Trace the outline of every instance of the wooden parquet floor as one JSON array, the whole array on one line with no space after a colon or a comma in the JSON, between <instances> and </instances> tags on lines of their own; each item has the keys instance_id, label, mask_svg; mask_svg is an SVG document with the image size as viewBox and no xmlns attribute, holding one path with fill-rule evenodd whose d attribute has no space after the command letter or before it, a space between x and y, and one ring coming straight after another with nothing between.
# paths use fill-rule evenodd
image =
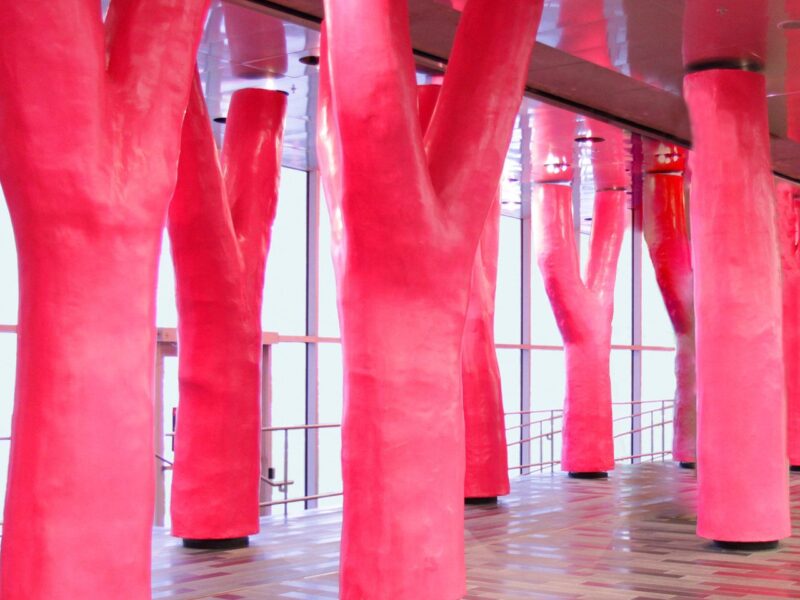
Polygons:
<instances>
[{"instance_id":1,"label":"wooden parquet floor","mask_svg":"<svg viewBox=\"0 0 800 600\"><path fill-rule=\"evenodd\" d=\"M800 598L800 538L784 540L778 550L750 554L719 550L694 534L695 474L668 463L618 467L609 480L571 480L561 474L528 476L512 482L512 494L493 507L467 507L465 529L469 600L562 599L621 600L748 598ZM292 517L270 517L263 520L262 532L247 549L221 552L185 550L163 530L156 530L154 538L153 598L181 600L337 599L338 540L341 515L338 510L325 510ZM792 473L792 511L796 537L800 531L800 473Z\"/></svg>"}]
</instances>

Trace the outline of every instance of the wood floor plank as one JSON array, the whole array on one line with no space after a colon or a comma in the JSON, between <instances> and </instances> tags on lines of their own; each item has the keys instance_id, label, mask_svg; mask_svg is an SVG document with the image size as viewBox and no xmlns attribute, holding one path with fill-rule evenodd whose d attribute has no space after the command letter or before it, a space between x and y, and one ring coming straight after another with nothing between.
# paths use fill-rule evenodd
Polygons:
<instances>
[{"instance_id":1,"label":"wood floor plank","mask_svg":"<svg viewBox=\"0 0 800 600\"><path fill-rule=\"evenodd\" d=\"M514 480L511 495L495 506L468 506L465 517L466 558L468 577L466 600L560 599L565 600L641 600L755 598L800 598L800 539L784 540L778 550L754 553L723 551L695 535L696 480L694 472L667 463L618 467L608 480L571 480L560 474L534 475ZM336 599L338 594L338 550L341 512L335 508L286 518L270 516L262 521L262 533L252 538L250 548L220 552L186 550L164 530L155 530L153 548L153 599L180 600ZM800 474L791 474L794 533L800 533Z\"/></svg>"}]
</instances>

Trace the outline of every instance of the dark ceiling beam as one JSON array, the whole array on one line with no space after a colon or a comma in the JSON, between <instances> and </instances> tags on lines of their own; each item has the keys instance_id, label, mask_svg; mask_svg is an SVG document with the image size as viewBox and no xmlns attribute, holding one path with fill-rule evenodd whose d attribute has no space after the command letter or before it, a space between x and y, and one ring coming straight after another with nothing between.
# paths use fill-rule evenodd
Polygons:
<instances>
[{"instance_id":1,"label":"dark ceiling beam","mask_svg":"<svg viewBox=\"0 0 800 600\"><path fill-rule=\"evenodd\" d=\"M682 97L607 68L592 63L538 42L534 50L526 90L527 95L552 105L620 126L633 132L670 141L689 148L691 136L688 114ZM412 40L415 56L419 65L440 72L446 66L459 18L459 13L444 5L428 0L409 0ZM318 29L323 17L322 0L231 0L237 3L253 7L293 22ZM772 140L772 153L776 174L800 183L800 143L775 136Z\"/></svg>"}]
</instances>

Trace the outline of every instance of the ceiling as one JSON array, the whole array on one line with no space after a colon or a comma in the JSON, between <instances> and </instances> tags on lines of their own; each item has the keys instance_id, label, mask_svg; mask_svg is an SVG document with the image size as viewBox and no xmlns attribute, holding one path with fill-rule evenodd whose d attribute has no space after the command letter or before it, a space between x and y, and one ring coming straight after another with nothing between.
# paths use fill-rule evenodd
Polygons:
<instances>
[{"instance_id":1,"label":"ceiling","mask_svg":"<svg viewBox=\"0 0 800 600\"><path fill-rule=\"evenodd\" d=\"M688 145L691 138L687 112L681 94L684 62L727 59L763 64L767 83L774 169L786 177L800 179L800 63L800 31L791 20L800 18L800 0L546 0L528 79L528 94L520 110L503 177L504 213L517 217L525 212L525 184L537 181L572 182L583 217L590 216L594 189L630 188L631 131L665 140L661 153L672 154L676 143ZM232 92L245 86L284 90L289 94L283 165L300 169L314 169L315 110L318 68L301 63L301 58L318 55L322 0L214 0L198 58L211 117L225 117ZM428 82L445 67L460 13L450 5L464 0L408 0L419 82ZM215 132L221 141L224 126L217 123Z\"/></svg>"}]
</instances>

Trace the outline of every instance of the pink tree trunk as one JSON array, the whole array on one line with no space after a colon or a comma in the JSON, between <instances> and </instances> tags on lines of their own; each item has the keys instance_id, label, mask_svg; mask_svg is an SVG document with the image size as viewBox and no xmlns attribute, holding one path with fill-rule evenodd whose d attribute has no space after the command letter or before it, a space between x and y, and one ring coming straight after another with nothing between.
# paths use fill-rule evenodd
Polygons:
<instances>
[{"instance_id":1,"label":"pink tree trunk","mask_svg":"<svg viewBox=\"0 0 800 600\"><path fill-rule=\"evenodd\" d=\"M332 223L344 358L345 395L342 460L345 495L340 577L341 599L442 600L460 598L465 592L463 545L463 507L465 455L461 356L471 277L478 245L495 194L522 93L542 2L496 3L491 0L470 0L463 13L442 91L425 138L420 127L406 3L398 0L327 0L329 47L323 54L320 148Z\"/></svg>"},{"instance_id":2,"label":"pink tree trunk","mask_svg":"<svg viewBox=\"0 0 800 600\"><path fill-rule=\"evenodd\" d=\"M157 263L168 204L175 184L181 128L207 1L113 0L104 25L98 2L6 3L0 19L0 127L4 141L0 151L0 175L13 222L19 255L20 299L17 375L9 479L4 518L0 594L4 600L72 600L78 598L150 599L150 543L154 495L152 390L154 385L155 297Z\"/></svg>"},{"instance_id":3,"label":"pink tree trunk","mask_svg":"<svg viewBox=\"0 0 800 600\"><path fill-rule=\"evenodd\" d=\"M495 345L494 328L495 302L499 248L499 232L501 213L499 194L493 203L486 221L473 268L465 331L462 349L462 378L465 424L466 462L465 479L465 497L471 502L487 501L510 493L508 471L508 450L505 431L505 418L499 365Z\"/></svg>"},{"instance_id":4,"label":"pink tree trunk","mask_svg":"<svg viewBox=\"0 0 800 600\"><path fill-rule=\"evenodd\" d=\"M769 147L765 82L763 75L747 71L711 69L686 75L683 88L690 111L693 135L691 224L696 316L698 414L698 535L722 542L741 543L773 542L790 534L783 357L781 282Z\"/></svg>"},{"instance_id":5,"label":"pink tree trunk","mask_svg":"<svg viewBox=\"0 0 800 600\"><path fill-rule=\"evenodd\" d=\"M696 382L693 281L687 219L684 204L684 179L682 173L666 173L655 171L647 174L643 206L643 225L644 235L665 305L675 332L676 348L675 367L676 383L674 413L673 459L686 466L693 466L696 461Z\"/></svg>"},{"instance_id":6,"label":"pink tree trunk","mask_svg":"<svg viewBox=\"0 0 800 600\"><path fill-rule=\"evenodd\" d=\"M800 253L798 249L798 237L800 221L800 209L797 198L796 187L782 181L777 187L778 231L782 270L783 292L783 346L785 366L787 409L787 442L789 462L792 470L800 470Z\"/></svg>"},{"instance_id":7,"label":"pink tree trunk","mask_svg":"<svg viewBox=\"0 0 800 600\"><path fill-rule=\"evenodd\" d=\"M179 319L179 384L180 388L171 507L173 535L184 538L184 544L194 547L228 547L247 544L247 536L259 530L261 345L261 309L265 267L271 229L277 207L285 95L280 92L250 89L235 91L229 108L225 142L220 165L200 82L196 77L185 121L177 187L169 212L169 226L175 270Z\"/></svg>"},{"instance_id":8,"label":"pink tree trunk","mask_svg":"<svg viewBox=\"0 0 800 600\"><path fill-rule=\"evenodd\" d=\"M562 469L574 476L601 476L614 468L614 460L610 368L611 325L613 313L613 295L617 264L625 227L625 191L602 191L596 193L589 257L585 277L581 277L573 224L571 190L567 185L539 184L536 189L532 210L534 217L534 240L538 262L565 346L567 378L563 432Z\"/></svg>"},{"instance_id":9,"label":"pink tree trunk","mask_svg":"<svg viewBox=\"0 0 800 600\"><path fill-rule=\"evenodd\" d=\"M462 350L462 380L464 409L466 457L464 494L467 503L483 503L492 501L510 491L508 472L508 451L505 432L505 420L500 373L494 338L494 324L501 209L498 193L487 217L472 270L469 301ZM441 85L423 85L418 88L419 111L423 134L427 130L439 97Z\"/></svg>"}]
</instances>

